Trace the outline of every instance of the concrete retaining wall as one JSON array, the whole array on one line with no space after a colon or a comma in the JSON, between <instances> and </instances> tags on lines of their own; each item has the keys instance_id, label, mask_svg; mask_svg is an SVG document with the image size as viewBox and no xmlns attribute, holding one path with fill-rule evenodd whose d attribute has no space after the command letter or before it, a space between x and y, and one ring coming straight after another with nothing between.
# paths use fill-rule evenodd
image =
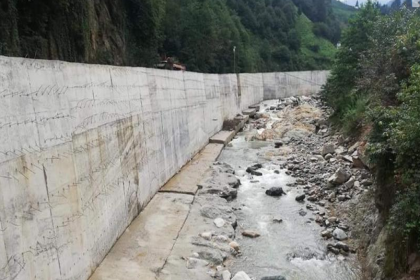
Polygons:
<instances>
[{"instance_id":1,"label":"concrete retaining wall","mask_svg":"<svg viewBox=\"0 0 420 280\"><path fill-rule=\"evenodd\" d=\"M329 71L302 71L300 72L293 72L271 73L263 73L262 76L263 76L264 100L288 97L292 96L301 95L307 95L315 93L320 91L321 87L325 84L329 73Z\"/></svg>"},{"instance_id":2,"label":"concrete retaining wall","mask_svg":"<svg viewBox=\"0 0 420 280\"><path fill-rule=\"evenodd\" d=\"M0 280L58 279L75 280L86 280L128 225L166 181L170 178L221 129L223 120L234 116L242 110L267 98L276 98L294 93L307 94L319 89L319 84L325 81L326 72L292 73L300 78L295 82L288 73L225 75L217 75L138 68L91 65L17 58L0 57Z\"/></svg>"}]
</instances>

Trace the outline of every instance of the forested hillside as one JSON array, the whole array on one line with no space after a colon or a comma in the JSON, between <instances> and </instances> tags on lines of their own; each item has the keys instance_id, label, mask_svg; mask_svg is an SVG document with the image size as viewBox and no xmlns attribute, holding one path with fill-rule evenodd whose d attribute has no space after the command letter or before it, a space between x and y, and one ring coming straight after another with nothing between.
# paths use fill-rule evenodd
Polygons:
<instances>
[{"instance_id":1,"label":"forested hillside","mask_svg":"<svg viewBox=\"0 0 420 280\"><path fill-rule=\"evenodd\" d=\"M162 55L173 57L187 66L188 70L206 72L234 72L233 46L236 46L237 71L246 72L315 69L326 69L330 67L335 53L335 45L340 39L340 24L331 7L331 0L100 0L40 0L36 1L24 0L1 0L0 5L0 54L33 58L57 59L69 61L121 65L152 66L159 61Z\"/></svg>"}]
</instances>

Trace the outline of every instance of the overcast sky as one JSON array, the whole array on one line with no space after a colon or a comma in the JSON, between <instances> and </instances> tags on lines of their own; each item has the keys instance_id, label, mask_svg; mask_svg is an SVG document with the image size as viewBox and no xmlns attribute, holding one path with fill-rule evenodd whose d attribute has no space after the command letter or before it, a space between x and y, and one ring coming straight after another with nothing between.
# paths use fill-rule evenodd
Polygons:
<instances>
[{"instance_id":1,"label":"overcast sky","mask_svg":"<svg viewBox=\"0 0 420 280\"><path fill-rule=\"evenodd\" d=\"M354 6L356 4L357 0L341 0L340 1L349 4L347 5L352 5ZM379 0L380 3L385 4L389 2L391 0ZM359 4L363 4L361 3L368 1L366 0L359 0Z\"/></svg>"}]
</instances>

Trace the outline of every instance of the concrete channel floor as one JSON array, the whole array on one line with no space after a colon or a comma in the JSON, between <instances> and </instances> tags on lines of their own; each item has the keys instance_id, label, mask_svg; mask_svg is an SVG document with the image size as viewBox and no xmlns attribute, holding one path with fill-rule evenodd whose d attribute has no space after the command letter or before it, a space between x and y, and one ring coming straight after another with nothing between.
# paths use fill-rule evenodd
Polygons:
<instances>
[{"instance_id":1,"label":"concrete channel floor","mask_svg":"<svg viewBox=\"0 0 420 280\"><path fill-rule=\"evenodd\" d=\"M168 181L160 190L160 192L182 193L194 195L198 189L198 184L204 176L210 165L217 159L221 152L225 144L220 144L210 143L205 147L188 163L181 169L181 171Z\"/></svg>"},{"instance_id":2,"label":"concrete channel floor","mask_svg":"<svg viewBox=\"0 0 420 280\"><path fill-rule=\"evenodd\" d=\"M89 280L153 280L160 279L158 276L171 255L180 234L192 209L199 182L206 176L211 164L216 161L225 144L210 143L204 148L170 180L160 190L119 239ZM231 133L226 133L224 137L231 137ZM183 276L179 275L175 278L181 280ZM169 275L162 274L166 280ZM222 143L228 143L227 139Z\"/></svg>"}]
</instances>

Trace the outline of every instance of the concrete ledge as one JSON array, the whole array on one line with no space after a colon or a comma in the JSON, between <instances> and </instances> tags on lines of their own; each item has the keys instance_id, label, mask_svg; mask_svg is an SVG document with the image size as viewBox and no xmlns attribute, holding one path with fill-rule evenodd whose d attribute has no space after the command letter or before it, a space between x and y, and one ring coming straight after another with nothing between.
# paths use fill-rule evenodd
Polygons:
<instances>
[{"instance_id":1,"label":"concrete ledge","mask_svg":"<svg viewBox=\"0 0 420 280\"><path fill-rule=\"evenodd\" d=\"M225 145L231 141L235 135L235 131L220 131L212 137L210 138L209 142L212 143L222 144Z\"/></svg>"},{"instance_id":2,"label":"concrete ledge","mask_svg":"<svg viewBox=\"0 0 420 280\"><path fill-rule=\"evenodd\" d=\"M257 111L261 110L260 109L260 105L259 104L256 104L248 106L249 109L255 109Z\"/></svg>"},{"instance_id":3,"label":"concrete ledge","mask_svg":"<svg viewBox=\"0 0 420 280\"><path fill-rule=\"evenodd\" d=\"M210 143L202 150L188 163L180 170L180 172L170 179L160 190L160 192L169 192L189 194L195 194L198 189L198 184L205 175L208 170L210 165L217 159L221 152L225 144L218 144Z\"/></svg>"},{"instance_id":4,"label":"concrete ledge","mask_svg":"<svg viewBox=\"0 0 420 280\"><path fill-rule=\"evenodd\" d=\"M242 129L249 120L250 116L248 115L244 115L240 117L237 117L234 119L241 120L239 124L237 126L234 131L235 131L235 135Z\"/></svg>"},{"instance_id":5,"label":"concrete ledge","mask_svg":"<svg viewBox=\"0 0 420 280\"><path fill-rule=\"evenodd\" d=\"M257 110L255 109L246 109L248 110L244 110L241 112L245 115L251 116L255 115Z\"/></svg>"},{"instance_id":6,"label":"concrete ledge","mask_svg":"<svg viewBox=\"0 0 420 280\"><path fill-rule=\"evenodd\" d=\"M157 193L148 205L133 222L113 247L102 263L90 278L90 280L131 280L135 279L148 280L153 280L157 279L157 273L161 270L172 250L174 242L177 238L188 216L194 197L190 195L165 193Z\"/></svg>"}]
</instances>

